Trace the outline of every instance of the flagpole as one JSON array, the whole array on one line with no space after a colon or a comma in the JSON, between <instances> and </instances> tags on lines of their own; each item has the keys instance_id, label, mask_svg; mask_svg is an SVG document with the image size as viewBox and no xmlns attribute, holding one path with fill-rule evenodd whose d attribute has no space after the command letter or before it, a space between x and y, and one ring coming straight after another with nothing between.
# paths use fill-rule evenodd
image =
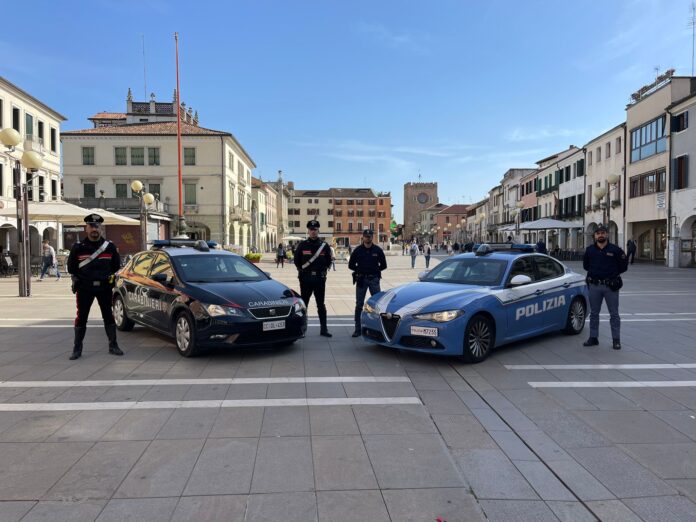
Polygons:
<instances>
[{"instance_id":1,"label":"flagpole","mask_svg":"<svg viewBox=\"0 0 696 522\"><path fill-rule=\"evenodd\" d=\"M177 237L186 237L186 223L183 210L183 187L182 164L181 122L181 113L179 71L178 35L176 31L174 34L176 59L176 106L177 128L177 137L178 181L178 224Z\"/></svg>"}]
</instances>

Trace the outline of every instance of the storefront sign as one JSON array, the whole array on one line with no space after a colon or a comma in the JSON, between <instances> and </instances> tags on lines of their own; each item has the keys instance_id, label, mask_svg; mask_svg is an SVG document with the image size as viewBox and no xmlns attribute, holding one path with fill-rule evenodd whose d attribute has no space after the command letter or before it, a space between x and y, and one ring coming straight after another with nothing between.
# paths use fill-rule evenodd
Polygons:
<instances>
[{"instance_id":1,"label":"storefront sign","mask_svg":"<svg viewBox=\"0 0 696 522\"><path fill-rule=\"evenodd\" d=\"M665 201L666 201L664 192L663 192L656 194L656 202L657 202L656 206L658 209L662 209L666 208Z\"/></svg>"},{"instance_id":2,"label":"storefront sign","mask_svg":"<svg viewBox=\"0 0 696 522\"><path fill-rule=\"evenodd\" d=\"M82 227L64 227L63 230L65 232L81 232L85 229Z\"/></svg>"}]
</instances>

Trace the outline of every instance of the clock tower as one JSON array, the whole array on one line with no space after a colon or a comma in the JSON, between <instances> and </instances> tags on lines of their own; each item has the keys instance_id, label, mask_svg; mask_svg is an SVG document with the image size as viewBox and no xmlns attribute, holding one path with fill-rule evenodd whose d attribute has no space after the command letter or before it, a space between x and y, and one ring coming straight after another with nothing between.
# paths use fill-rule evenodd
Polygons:
<instances>
[{"instance_id":1,"label":"clock tower","mask_svg":"<svg viewBox=\"0 0 696 522\"><path fill-rule=\"evenodd\" d=\"M433 205L439 202L438 196L437 183L421 182L409 182L404 185L404 226L403 239L409 241L418 234L417 225L420 218L420 211Z\"/></svg>"}]
</instances>

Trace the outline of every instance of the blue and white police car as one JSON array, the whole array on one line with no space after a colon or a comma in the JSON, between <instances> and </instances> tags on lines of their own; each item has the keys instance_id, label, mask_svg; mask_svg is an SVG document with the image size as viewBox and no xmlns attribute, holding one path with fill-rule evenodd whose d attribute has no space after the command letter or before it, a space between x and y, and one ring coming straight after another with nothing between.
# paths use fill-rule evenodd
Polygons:
<instances>
[{"instance_id":1,"label":"blue and white police car","mask_svg":"<svg viewBox=\"0 0 696 522\"><path fill-rule=\"evenodd\" d=\"M419 281L403 285L374 295L365 303L361 317L361 332L364 339L388 347L430 353L462 356L468 362L482 362L496 346L557 330L570 334L578 334L583 330L589 302L585 278L549 256L535 252L532 245L508 244L482 244L472 252L450 257L431 270L420 274Z\"/></svg>"}]
</instances>

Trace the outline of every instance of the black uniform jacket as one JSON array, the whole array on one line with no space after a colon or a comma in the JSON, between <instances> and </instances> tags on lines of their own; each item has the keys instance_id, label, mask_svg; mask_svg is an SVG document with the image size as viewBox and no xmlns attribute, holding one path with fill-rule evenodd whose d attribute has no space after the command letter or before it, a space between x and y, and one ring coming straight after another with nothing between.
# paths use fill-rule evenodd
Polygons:
<instances>
[{"instance_id":1,"label":"black uniform jacket","mask_svg":"<svg viewBox=\"0 0 696 522\"><path fill-rule=\"evenodd\" d=\"M79 267L80 262L90 257L103 243L106 239L102 238L95 242L85 238L84 240L73 245L69 255L67 264L69 273L85 281L107 281L111 275L117 272L120 268L120 256L116 247L113 243L110 243L102 253L98 257L82 268Z\"/></svg>"},{"instance_id":2,"label":"black uniform jacket","mask_svg":"<svg viewBox=\"0 0 696 522\"><path fill-rule=\"evenodd\" d=\"M387 262L383 250L378 246L374 244L368 249L362 243L353 250L349 260L348 269L354 271L361 275L380 275L382 270L387 269Z\"/></svg>"},{"instance_id":3,"label":"black uniform jacket","mask_svg":"<svg viewBox=\"0 0 696 522\"><path fill-rule=\"evenodd\" d=\"M588 276L594 279L610 279L615 278L628 269L627 258L623 250L615 244L609 243L601 250L596 244L589 245L585 251L583 259L583 268L588 272Z\"/></svg>"},{"instance_id":4,"label":"black uniform jacket","mask_svg":"<svg viewBox=\"0 0 696 522\"><path fill-rule=\"evenodd\" d=\"M325 244L320 254L308 267L303 269L302 266L312 258L316 252L325 241L318 239L306 239L298 244L294 252L294 263L300 272L315 273L320 274L326 272L331 265L331 253L329 245Z\"/></svg>"}]
</instances>

